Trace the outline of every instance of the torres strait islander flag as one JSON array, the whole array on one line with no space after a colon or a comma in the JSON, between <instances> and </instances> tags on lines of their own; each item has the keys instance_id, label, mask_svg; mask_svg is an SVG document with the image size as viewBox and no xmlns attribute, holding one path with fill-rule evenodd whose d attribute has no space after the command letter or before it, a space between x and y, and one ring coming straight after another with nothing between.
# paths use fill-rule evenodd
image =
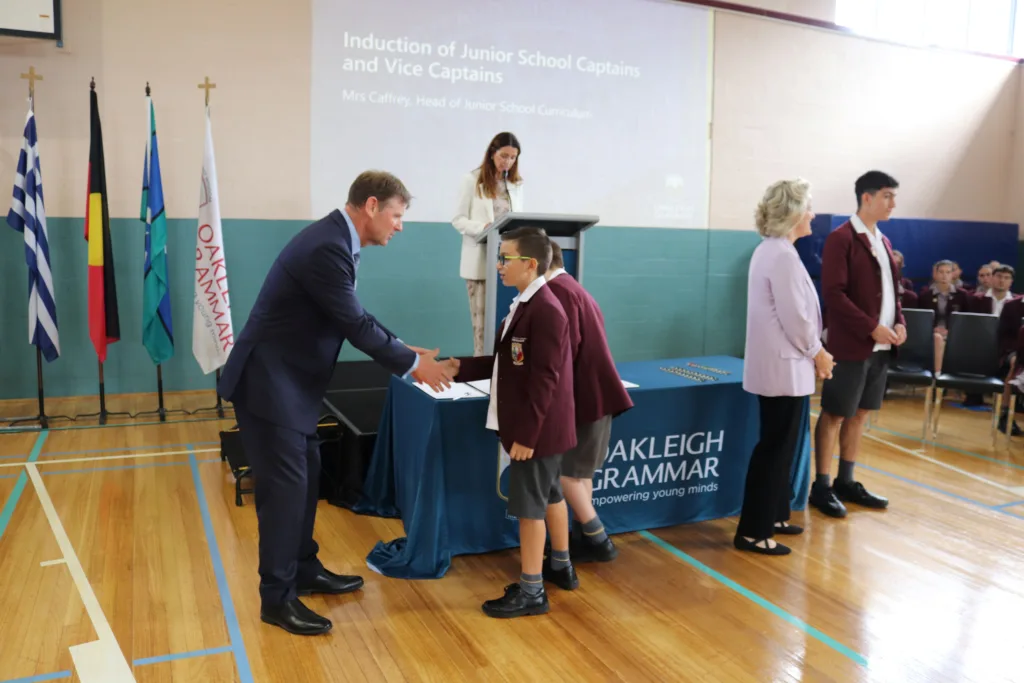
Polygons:
<instances>
[{"instance_id":1,"label":"torres strait islander flag","mask_svg":"<svg viewBox=\"0 0 1024 683\"><path fill-rule=\"evenodd\" d=\"M112 248L110 238L109 217L102 135L97 96L93 84L90 91L90 148L85 225L85 238L88 244L88 312L90 336L100 362L105 362L107 355L107 345L120 340L120 330Z\"/></svg>"}]
</instances>

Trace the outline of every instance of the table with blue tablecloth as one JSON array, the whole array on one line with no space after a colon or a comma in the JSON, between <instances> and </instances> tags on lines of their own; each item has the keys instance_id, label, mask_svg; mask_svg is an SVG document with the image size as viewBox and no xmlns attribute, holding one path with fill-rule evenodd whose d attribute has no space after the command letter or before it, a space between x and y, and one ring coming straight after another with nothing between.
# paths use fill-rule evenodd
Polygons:
<instances>
[{"instance_id":1,"label":"table with blue tablecloth","mask_svg":"<svg viewBox=\"0 0 1024 683\"><path fill-rule=\"evenodd\" d=\"M594 478L594 505L610 535L738 515L741 508L748 461L759 436L758 399L742 389L743 360L729 356L713 356L618 363L621 379L638 386L628 388L635 407L614 420L607 459ZM370 568L394 578L440 578L446 573L454 556L490 552L518 546L518 521L507 513L508 458L503 454L495 432L485 428L489 396L439 400L406 380L392 376L373 454L357 513L401 518L407 536L378 544L366 557ZM805 507L810 476L809 399L791 475L792 509Z\"/></svg>"}]
</instances>

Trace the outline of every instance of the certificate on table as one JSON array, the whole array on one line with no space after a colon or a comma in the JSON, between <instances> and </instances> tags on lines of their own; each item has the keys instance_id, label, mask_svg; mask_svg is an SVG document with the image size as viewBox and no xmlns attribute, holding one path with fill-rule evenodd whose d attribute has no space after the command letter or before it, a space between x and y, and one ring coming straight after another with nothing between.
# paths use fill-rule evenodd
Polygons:
<instances>
[{"instance_id":1,"label":"certificate on table","mask_svg":"<svg viewBox=\"0 0 1024 683\"><path fill-rule=\"evenodd\" d=\"M437 392L427 385L418 382L413 384L420 390L438 400L456 400L464 398L478 398L488 394L475 388L469 383L453 383L446 389Z\"/></svg>"}]
</instances>

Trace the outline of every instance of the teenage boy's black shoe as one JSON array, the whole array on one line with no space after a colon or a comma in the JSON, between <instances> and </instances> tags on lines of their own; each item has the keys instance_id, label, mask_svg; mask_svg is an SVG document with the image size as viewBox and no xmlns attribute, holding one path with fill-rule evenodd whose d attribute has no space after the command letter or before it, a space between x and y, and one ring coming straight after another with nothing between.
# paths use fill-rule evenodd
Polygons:
<instances>
[{"instance_id":1,"label":"teenage boy's black shoe","mask_svg":"<svg viewBox=\"0 0 1024 683\"><path fill-rule=\"evenodd\" d=\"M546 592L542 589L537 596L529 596L524 593L518 582L506 586L503 597L485 602L483 606L484 613L493 618L512 618L524 616L541 615L549 612L549 604Z\"/></svg>"}]
</instances>

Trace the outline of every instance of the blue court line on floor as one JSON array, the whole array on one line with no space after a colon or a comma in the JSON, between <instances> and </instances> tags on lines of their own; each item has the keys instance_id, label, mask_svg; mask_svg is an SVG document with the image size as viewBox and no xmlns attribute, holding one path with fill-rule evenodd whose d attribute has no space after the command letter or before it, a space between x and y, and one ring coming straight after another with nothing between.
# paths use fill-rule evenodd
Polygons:
<instances>
[{"instance_id":1,"label":"blue court line on floor","mask_svg":"<svg viewBox=\"0 0 1024 683\"><path fill-rule=\"evenodd\" d=\"M1002 460L988 456L932 441L927 441L923 439L873 425L869 431L878 431L925 445L929 445L958 454L982 460L992 463L1024 471L1024 466L1010 461Z\"/></svg>"},{"instance_id":2,"label":"blue court line on floor","mask_svg":"<svg viewBox=\"0 0 1024 683\"><path fill-rule=\"evenodd\" d=\"M85 455L103 453L108 453L132 451L144 451L156 449L171 449L175 448L180 449L186 448L191 444L181 443L176 443L172 444L144 445L139 446L99 449L49 452L41 454L42 458L53 456ZM202 446L219 445L220 441L210 441L206 442L193 442L191 446ZM19 456L0 456L0 458L11 458Z\"/></svg>"},{"instance_id":3,"label":"blue court line on floor","mask_svg":"<svg viewBox=\"0 0 1024 683\"><path fill-rule=\"evenodd\" d=\"M61 427L49 427L50 432L90 429L106 429L122 427L154 426L189 423L198 423L216 421L234 421L234 417L227 417L221 418L217 417L179 420L136 422L121 422L104 425L76 425ZM0 431L0 434L4 434L35 433L40 431L38 427L33 428L15 429Z\"/></svg>"},{"instance_id":4,"label":"blue court line on floor","mask_svg":"<svg viewBox=\"0 0 1024 683\"><path fill-rule=\"evenodd\" d=\"M133 666L144 666L173 661L214 655L233 652L229 645L216 648L137 659L133 661ZM47 681L66 679L73 677L71 671L66 670L57 672L7 680L1 683L41 683Z\"/></svg>"},{"instance_id":5,"label":"blue court line on floor","mask_svg":"<svg viewBox=\"0 0 1024 683\"><path fill-rule=\"evenodd\" d=\"M203 486L195 454L190 452L189 457L196 494L202 517L207 544L216 579L225 620L229 632L231 647L241 683L253 683L253 678L244 642L226 576Z\"/></svg>"},{"instance_id":6,"label":"blue court line on floor","mask_svg":"<svg viewBox=\"0 0 1024 683\"><path fill-rule=\"evenodd\" d=\"M141 666L154 664L185 659L195 658L226 653L230 653L234 650L229 646L223 646L217 648L174 654L165 655L147 658L137 659L133 662L133 666Z\"/></svg>"},{"instance_id":7,"label":"blue court line on floor","mask_svg":"<svg viewBox=\"0 0 1024 683\"><path fill-rule=\"evenodd\" d=\"M860 665L866 667L868 663L864 656L844 645L792 614L765 599L713 569L648 531L640 531L638 534L695 568L780 618L803 631L808 635L816 639Z\"/></svg>"},{"instance_id":8,"label":"blue court line on floor","mask_svg":"<svg viewBox=\"0 0 1024 683\"><path fill-rule=\"evenodd\" d=\"M933 441L928 441L919 437L914 436L891 430L872 424L870 428L864 431L876 431L895 436L917 443L928 446L932 446L955 453L966 456L1024 471L1024 465L1019 464L1008 461L995 458ZM820 411L811 410L811 415L815 417L819 417Z\"/></svg>"},{"instance_id":9,"label":"blue court line on floor","mask_svg":"<svg viewBox=\"0 0 1024 683\"><path fill-rule=\"evenodd\" d=\"M1015 514L1005 509L1003 504L991 505L933 486L865 464L857 463L855 467L879 474L898 480L916 487L931 491L984 509L993 510L1014 518L1024 519L1024 516ZM812 446L811 451L812 462L814 457L814 449ZM839 460L839 455L834 455L832 460Z\"/></svg>"},{"instance_id":10,"label":"blue court line on floor","mask_svg":"<svg viewBox=\"0 0 1024 683\"><path fill-rule=\"evenodd\" d=\"M179 461L181 462L157 463L149 463L130 465L88 468L64 470L40 470L40 474L44 476L52 475L88 473L102 471L112 471L164 467L179 467L189 465L189 461ZM215 460L206 460L197 462L221 462L217 459Z\"/></svg>"},{"instance_id":11,"label":"blue court line on floor","mask_svg":"<svg viewBox=\"0 0 1024 683\"><path fill-rule=\"evenodd\" d=\"M13 455L6 455L0 456L0 459L11 459L26 458L28 454L15 454Z\"/></svg>"},{"instance_id":12,"label":"blue court line on floor","mask_svg":"<svg viewBox=\"0 0 1024 683\"><path fill-rule=\"evenodd\" d=\"M0 538L1 540L13 515L16 506L23 492L28 480L27 472L23 469L19 475L14 487L8 499L0 513ZM28 458L28 462L36 462L48 436L48 430L43 430L38 433L34 446Z\"/></svg>"},{"instance_id":13,"label":"blue court line on floor","mask_svg":"<svg viewBox=\"0 0 1024 683\"><path fill-rule=\"evenodd\" d=\"M67 670L58 672L14 679L1 682L4 683L41 683L47 681L66 679L70 679L72 676L72 672Z\"/></svg>"},{"instance_id":14,"label":"blue court line on floor","mask_svg":"<svg viewBox=\"0 0 1024 683\"><path fill-rule=\"evenodd\" d=\"M1024 505L1024 500L1019 501L1015 501L998 505L992 506L990 508L999 510L1011 507L1019 506L1020 505Z\"/></svg>"}]
</instances>

